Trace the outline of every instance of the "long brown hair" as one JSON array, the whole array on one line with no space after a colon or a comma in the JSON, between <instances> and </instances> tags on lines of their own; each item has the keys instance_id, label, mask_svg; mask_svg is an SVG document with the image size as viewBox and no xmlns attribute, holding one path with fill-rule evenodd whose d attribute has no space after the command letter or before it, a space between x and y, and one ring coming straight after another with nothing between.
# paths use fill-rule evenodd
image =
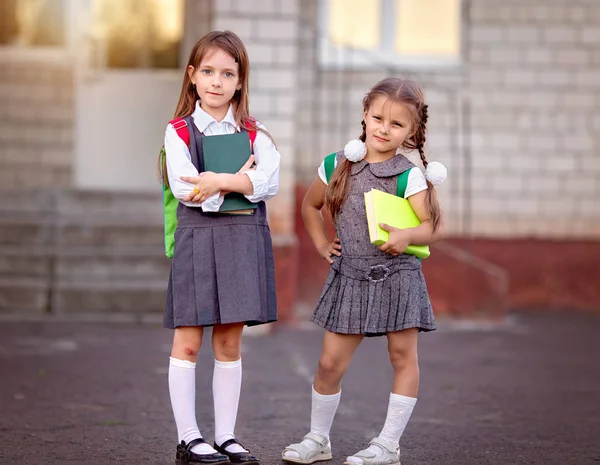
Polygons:
<instances>
[{"instance_id":1,"label":"long brown hair","mask_svg":"<svg viewBox=\"0 0 600 465\"><path fill-rule=\"evenodd\" d=\"M187 70L191 66L195 69L199 68L203 59L211 49L218 48L231 55L239 66L239 80L242 87L236 91L231 101L234 107L234 115L236 123L239 127L249 131L255 131L260 130L266 133L271 137L268 133L257 126L256 121L249 115L249 82L250 66L248 54L245 46L239 37L231 31L212 31L200 39L193 47L184 73L180 97L174 115L174 119L188 117L194 112L198 95L195 87L192 83ZM163 181L168 182L166 174L166 162L162 156L159 162L161 177Z\"/></svg>"},{"instance_id":2,"label":"long brown hair","mask_svg":"<svg viewBox=\"0 0 600 465\"><path fill-rule=\"evenodd\" d=\"M383 96L394 102L406 105L413 112L413 134L404 141L402 148L409 150L418 150L424 167L427 168L428 162L425 155L424 148L426 140L426 126L428 118L428 106L424 101L423 93L420 87L413 81L396 78L386 78L374 86L363 98L363 111L367 113L375 97ZM327 187L325 197L325 204L335 221L343 203L346 199L350 177L351 163L345 158L336 168ZM427 186L426 207L432 224L433 232L438 230L441 220L441 211L434 186L427 180ZM364 119L361 123L363 129L359 139L364 142L366 141L366 124Z\"/></svg>"}]
</instances>

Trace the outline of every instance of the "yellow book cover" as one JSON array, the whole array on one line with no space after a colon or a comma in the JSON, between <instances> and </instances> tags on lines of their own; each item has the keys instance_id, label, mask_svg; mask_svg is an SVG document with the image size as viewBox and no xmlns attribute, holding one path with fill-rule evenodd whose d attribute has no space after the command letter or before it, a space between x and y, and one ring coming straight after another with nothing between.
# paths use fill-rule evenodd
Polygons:
<instances>
[{"instance_id":1,"label":"yellow book cover","mask_svg":"<svg viewBox=\"0 0 600 465\"><path fill-rule=\"evenodd\" d=\"M381 228L378 224L383 223L396 228L402 229L415 227L421 224L407 199L375 189L371 189L371 191L364 193L365 202L369 233L371 243L378 246L386 242L389 237L389 233ZM413 255L423 259L429 257L430 253L428 246L418 245L410 245L404 253Z\"/></svg>"}]
</instances>

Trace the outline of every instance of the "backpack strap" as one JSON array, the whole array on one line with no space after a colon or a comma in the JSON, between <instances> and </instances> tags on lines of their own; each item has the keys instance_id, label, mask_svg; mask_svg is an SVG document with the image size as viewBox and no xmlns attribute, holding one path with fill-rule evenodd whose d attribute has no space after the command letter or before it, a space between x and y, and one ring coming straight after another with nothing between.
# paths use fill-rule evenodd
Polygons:
<instances>
[{"instance_id":1,"label":"backpack strap","mask_svg":"<svg viewBox=\"0 0 600 465\"><path fill-rule=\"evenodd\" d=\"M256 138L257 134L257 131L248 131L248 133L250 141L252 148L253 148ZM253 150L252 151L253 153Z\"/></svg>"},{"instance_id":2,"label":"backpack strap","mask_svg":"<svg viewBox=\"0 0 600 465\"><path fill-rule=\"evenodd\" d=\"M329 183L335 169L335 165L336 157L337 153L333 152L335 153L330 154L325 158L324 162L324 166L327 183Z\"/></svg>"},{"instance_id":3,"label":"backpack strap","mask_svg":"<svg viewBox=\"0 0 600 465\"><path fill-rule=\"evenodd\" d=\"M189 148L190 142L190 135L187 123L184 118L178 118L170 121L170 123L176 131L178 135L186 144Z\"/></svg>"},{"instance_id":4,"label":"backpack strap","mask_svg":"<svg viewBox=\"0 0 600 465\"><path fill-rule=\"evenodd\" d=\"M178 135L186 144L188 147L190 144L190 135L187 123L184 118L178 118L170 121L170 123L176 131ZM256 139L257 131L248 131L250 141L253 146Z\"/></svg>"},{"instance_id":5,"label":"backpack strap","mask_svg":"<svg viewBox=\"0 0 600 465\"><path fill-rule=\"evenodd\" d=\"M251 145L252 150L252 154L254 151L253 147L256 139L257 134L257 130L252 131L245 129L244 130L248 133ZM249 117L246 121L250 122L252 126L256 127L256 119Z\"/></svg>"},{"instance_id":6,"label":"backpack strap","mask_svg":"<svg viewBox=\"0 0 600 465\"><path fill-rule=\"evenodd\" d=\"M405 198L406 188L407 188L409 176L411 169L409 169L405 171L398 175L397 180L397 186L396 195L402 198Z\"/></svg>"}]
</instances>

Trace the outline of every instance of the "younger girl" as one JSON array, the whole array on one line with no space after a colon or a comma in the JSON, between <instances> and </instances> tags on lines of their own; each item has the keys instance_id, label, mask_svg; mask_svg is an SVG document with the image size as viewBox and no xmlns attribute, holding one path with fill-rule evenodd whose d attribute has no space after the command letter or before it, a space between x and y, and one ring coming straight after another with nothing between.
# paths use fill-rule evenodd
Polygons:
<instances>
[{"instance_id":1,"label":"younger girl","mask_svg":"<svg viewBox=\"0 0 600 465\"><path fill-rule=\"evenodd\" d=\"M394 379L386 420L380 435L369 443L368 447L347 458L345 463L354 465L399 464L399 441L416 402L419 380L417 356L417 339L419 331L435 330L434 318L419 259L403 253L409 244L431 244L440 238L441 214L434 189L421 172L397 149L418 150L424 166L428 166L424 151L427 111L420 88L412 81L390 78L379 82L363 99L363 131L359 141L351 141L342 152L336 154L336 167L328 185L323 163L319 169L319 176L310 187L304 199L302 210L304 222L317 250L331 265L330 272L311 321L326 329L322 351L312 390L311 430L301 442L286 447L283 452L283 461L306 464L331 459L330 430L340 399L342 378L349 365L355 350L365 336L386 335ZM422 224L415 228L401 230L382 225L390 233L388 241L378 248L370 243L363 194L373 188L396 194L398 176L409 170L405 195ZM320 210L326 205L335 222L337 236L332 242L327 238ZM442 171L445 178L445 167L436 164Z\"/></svg>"},{"instance_id":2,"label":"younger girl","mask_svg":"<svg viewBox=\"0 0 600 465\"><path fill-rule=\"evenodd\" d=\"M228 464L233 463L260 464L237 440L234 433L242 379L241 340L243 327L276 321L276 307L273 252L265 204L278 190L280 156L265 128L250 118L248 108L249 62L245 46L235 34L227 31L210 33L197 42L190 55L175 116L185 120L167 126L165 138L166 172L173 195L180 201L177 212L178 220L163 326L175 330L168 376L170 396L178 434L176 460L180 463ZM237 131L257 132L253 145L253 155L238 174L221 174L204 171L201 139L212 135L231 134ZM201 347L204 327L212 326L212 345L214 356L213 396L215 421L214 445L207 443L198 429L195 412L195 369L197 355ZM252 215L226 215L217 213L225 192L238 192L259 206ZM189 132L189 146L178 134L182 124L186 125Z\"/></svg>"}]
</instances>

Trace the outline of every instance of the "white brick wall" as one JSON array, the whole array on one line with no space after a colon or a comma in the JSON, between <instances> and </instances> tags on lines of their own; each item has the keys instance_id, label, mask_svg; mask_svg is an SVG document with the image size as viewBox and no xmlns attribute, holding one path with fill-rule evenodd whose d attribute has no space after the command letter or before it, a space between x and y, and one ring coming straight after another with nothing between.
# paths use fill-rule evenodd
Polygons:
<instances>
[{"instance_id":1,"label":"white brick wall","mask_svg":"<svg viewBox=\"0 0 600 465\"><path fill-rule=\"evenodd\" d=\"M448 164L451 178L439 193L453 231L481 236L529 236L556 237L573 236L600 237L600 202L594 202L600 195L600 110L600 2L593 0L575 0L567 2L540 0L475 0L470 2L464 54L466 60L461 71L397 71L396 75L414 78L423 85L430 108L430 123L427 149L428 159L437 159ZM356 70L344 72L318 70L312 60L302 58L313 47L310 40L301 45L299 60L307 77L302 77L306 87L320 85L319 101L301 101L297 121L303 132L316 131L315 138L298 156L297 171L302 182L311 182L318 164L327 153L342 147L344 142L360 132L360 96L388 72L375 66L371 73ZM463 171L469 163L452 145L453 133L461 118L460 110L452 101L464 92L471 100L470 180ZM317 25L316 0L303 2L303 20ZM464 218L471 218L471 224L465 224ZM465 210L471 204L472 214Z\"/></svg>"},{"instance_id":2,"label":"white brick wall","mask_svg":"<svg viewBox=\"0 0 600 465\"><path fill-rule=\"evenodd\" d=\"M600 139L593 125L600 114L597 90L600 85L600 68L597 58L597 42L600 36L600 4L587 0L557 3L535 0L496 2L492 0L479 0L472 3L471 17L473 21L470 48L478 51L467 66L471 85L469 90L473 100L472 179L474 214L470 232L476 235L530 235L548 237L561 237L568 235L591 237L600 237L599 207L594 211L591 199L600 193L600 177L594 155L600 147ZM515 227L509 231L501 226L502 220ZM499 217L490 219L489 212L495 212Z\"/></svg>"}]
</instances>

